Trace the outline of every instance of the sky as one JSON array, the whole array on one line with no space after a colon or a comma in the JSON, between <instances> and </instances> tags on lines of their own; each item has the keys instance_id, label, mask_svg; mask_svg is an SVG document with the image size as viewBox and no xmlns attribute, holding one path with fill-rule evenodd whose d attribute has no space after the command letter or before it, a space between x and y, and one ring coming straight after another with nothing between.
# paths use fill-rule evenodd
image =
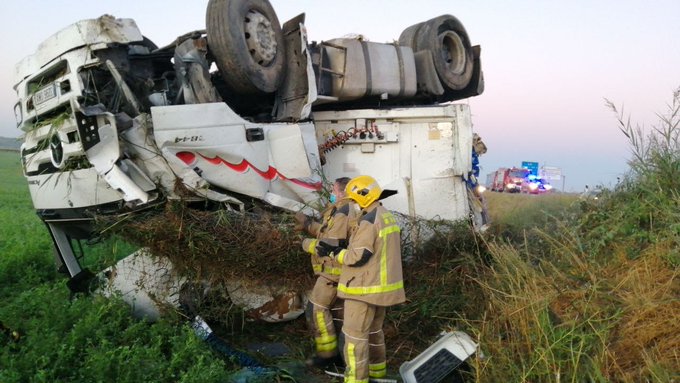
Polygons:
<instances>
[{"instance_id":1,"label":"sky","mask_svg":"<svg viewBox=\"0 0 680 383\"><path fill-rule=\"evenodd\" d=\"M680 83L680 0L576 0L566 1L526 0L445 0L349 0L337 1L315 0L271 0L281 23L305 11L309 39L319 41L358 33L375 42L393 42L409 26L443 14L455 15L464 25L473 44L481 46L486 91L481 95L461 102L470 104L474 129L486 143L489 151L480 158L482 182L486 175L500 167L520 166L522 161L538 162L540 166L559 167L565 178L554 186L569 191L582 191L586 185L613 186L626 171L631 149L625 137L618 129L616 115L605 106L605 99L612 101L635 124L649 128L658 124L657 113L664 113ZM16 128L13 107L17 100L14 90L13 67L23 57L34 52L40 42L72 22L108 14L121 18L133 18L144 35L161 47L188 31L205 28L206 0L103 0L91 1L3 0L0 4L0 24L4 59L0 64L0 136L17 137L22 133Z\"/></svg>"}]
</instances>

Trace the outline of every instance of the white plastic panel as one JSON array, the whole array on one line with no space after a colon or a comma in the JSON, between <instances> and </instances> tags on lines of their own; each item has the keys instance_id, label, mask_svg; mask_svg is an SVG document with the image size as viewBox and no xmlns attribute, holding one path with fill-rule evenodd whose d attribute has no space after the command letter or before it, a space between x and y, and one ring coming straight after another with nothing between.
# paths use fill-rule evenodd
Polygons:
<instances>
[{"instance_id":1,"label":"white plastic panel","mask_svg":"<svg viewBox=\"0 0 680 383\"><path fill-rule=\"evenodd\" d=\"M81 208L122 200L122 196L107 183L97 172L93 167L88 169L77 170L60 173L46 174L29 177L28 185L35 210L46 209Z\"/></svg>"},{"instance_id":2,"label":"white plastic panel","mask_svg":"<svg viewBox=\"0 0 680 383\"><path fill-rule=\"evenodd\" d=\"M269 140L271 157L270 162L281 174L285 174L289 178L298 178L311 176L311 172L305 151L305 147L302 138L299 126L295 124L290 124L268 130L267 135Z\"/></svg>"},{"instance_id":3,"label":"white plastic panel","mask_svg":"<svg viewBox=\"0 0 680 383\"><path fill-rule=\"evenodd\" d=\"M244 120L223 103L152 107L152 115L156 142L168 161L173 161L167 156L176 156L211 185L260 199L270 198L273 193L283 200L308 203L316 199L316 192L320 187L321 178L316 170L320 168L314 135L308 123L303 125L282 123L264 124L255 124ZM247 130L261 130L262 140L247 141Z\"/></svg>"},{"instance_id":4,"label":"white plastic panel","mask_svg":"<svg viewBox=\"0 0 680 383\"><path fill-rule=\"evenodd\" d=\"M325 178L332 179L343 176L354 177L363 174L373 176L383 188L398 190L398 194L382 201L387 208L405 214L413 214L430 219L437 218L453 220L467 217L469 211L467 189L463 178L471 169L472 130L467 105L449 105L436 107L395 109L391 110L365 110L315 113L318 139L322 142L329 137L331 131L343 131L355 126L364 126L371 120L385 137L380 141L376 138L354 139L326 153ZM362 143L374 141L374 151L361 151Z\"/></svg>"}]
</instances>

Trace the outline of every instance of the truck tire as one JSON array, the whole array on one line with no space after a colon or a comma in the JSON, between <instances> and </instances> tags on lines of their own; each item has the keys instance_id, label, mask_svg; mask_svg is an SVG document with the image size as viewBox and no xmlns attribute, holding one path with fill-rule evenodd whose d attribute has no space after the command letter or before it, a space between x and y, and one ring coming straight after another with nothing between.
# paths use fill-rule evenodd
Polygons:
<instances>
[{"instance_id":1,"label":"truck tire","mask_svg":"<svg viewBox=\"0 0 680 383\"><path fill-rule=\"evenodd\" d=\"M210 0L207 7L206 22L208 46L228 88L239 95L254 95L275 92L281 84L284 72L285 62L284 42L279 21L269 1L265 0Z\"/></svg>"},{"instance_id":2,"label":"truck tire","mask_svg":"<svg viewBox=\"0 0 680 383\"><path fill-rule=\"evenodd\" d=\"M469 83L472 77L474 60L471 44L467 33L461 22L452 15L443 15L424 22L417 30L414 39L413 51L428 50L433 53L435 67L443 87L452 90L464 89ZM407 33L410 27L401 34Z\"/></svg>"},{"instance_id":3,"label":"truck tire","mask_svg":"<svg viewBox=\"0 0 680 383\"><path fill-rule=\"evenodd\" d=\"M398 40L400 46L404 46L411 47L415 53L416 52L415 45L415 40L418 33L424 22L420 22L422 23L415 24L405 29L401 34Z\"/></svg>"}]
</instances>

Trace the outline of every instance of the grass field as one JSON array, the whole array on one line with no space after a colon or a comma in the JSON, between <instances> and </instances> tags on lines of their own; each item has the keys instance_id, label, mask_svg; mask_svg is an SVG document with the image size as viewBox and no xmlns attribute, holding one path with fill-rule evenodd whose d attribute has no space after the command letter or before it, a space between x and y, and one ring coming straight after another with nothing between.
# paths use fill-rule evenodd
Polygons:
<instances>
[{"instance_id":1,"label":"grass field","mask_svg":"<svg viewBox=\"0 0 680 383\"><path fill-rule=\"evenodd\" d=\"M21 172L19 153L11 151L0 151L0 193L1 197L0 203L0 247L2 256L0 260L0 278L3 282L0 288L0 297L5 297L13 291L29 288L36 281L49 281L55 279L49 251L51 245L49 235L34 212L28 192L27 183Z\"/></svg>"},{"instance_id":2,"label":"grass field","mask_svg":"<svg viewBox=\"0 0 680 383\"><path fill-rule=\"evenodd\" d=\"M537 195L493 192L487 192L485 195L490 219L497 234L508 233L520 233L525 229L545 226L557 219L563 219L564 215L573 212L579 200L578 194L566 193L554 193Z\"/></svg>"},{"instance_id":3,"label":"grass field","mask_svg":"<svg viewBox=\"0 0 680 383\"><path fill-rule=\"evenodd\" d=\"M120 300L81 296L70 297L62 276L57 275L52 256L52 245L47 231L34 212L25 180L21 173L18 152L0 151L0 282L0 321L3 330L0 334L0 382L171 382L226 382L234 368L233 364L216 356L197 338L187 324L168 318L153 324L133 319L128 306ZM93 254L91 258L103 265L119 256L125 246L117 239L88 249Z\"/></svg>"}]
</instances>

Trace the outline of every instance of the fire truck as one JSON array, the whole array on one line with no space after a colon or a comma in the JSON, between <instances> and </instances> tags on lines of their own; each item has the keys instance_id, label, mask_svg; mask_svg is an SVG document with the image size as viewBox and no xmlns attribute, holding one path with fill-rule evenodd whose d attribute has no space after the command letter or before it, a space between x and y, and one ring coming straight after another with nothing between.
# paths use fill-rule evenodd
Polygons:
<instances>
[{"instance_id":1,"label":"fire truck","mask_svg":"<svg viewBox=\"0 0 680 383\"><path fill-rule=\"evenodd\" d=\"M494 172L488 175L487 181L489 190L498 192L519 193L522 191L522 186L530 172L528 169L512 167L510 168L500 168Z\"/></svg>"}]
</instances>

